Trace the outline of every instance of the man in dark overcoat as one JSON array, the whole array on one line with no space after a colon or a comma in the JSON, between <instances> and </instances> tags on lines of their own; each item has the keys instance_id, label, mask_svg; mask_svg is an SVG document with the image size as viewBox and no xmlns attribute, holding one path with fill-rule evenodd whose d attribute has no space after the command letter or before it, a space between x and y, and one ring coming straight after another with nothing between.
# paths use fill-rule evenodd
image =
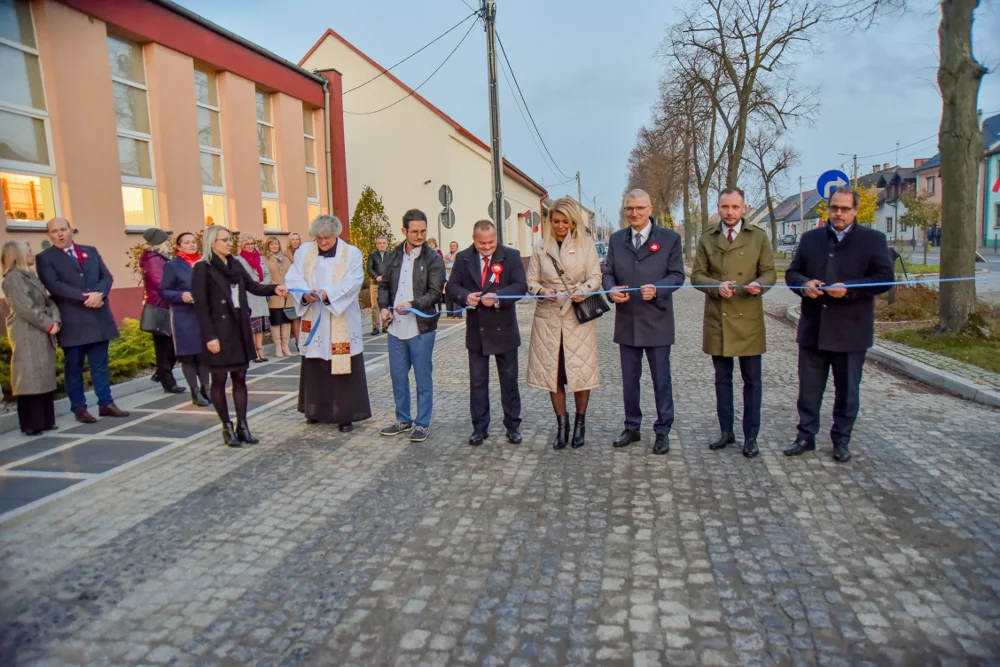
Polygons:
<instances>
[{"instance_id":1,"label":"man in dark overcoat","mask_svg":"<svg viewBox=\"0 0 1000 667\"><path fill-rule=\"evenodd\" d=\"M666 454L669 450L668 436L674 420L670 363L670 351L675 339L672 295L685 281L680 235L657 224L649 217L652 210L650 196L642 190L633 190L626 195L624 204L629 226L612 234L609 240L606 260L603 269L603 285L605 290L612 290L611 299L616 305L614 340L620 347L625 415L624 430L612 444L616 447L624 447L641 439L640 381L642 356L646 355L653 383L657 411L653 454ZM638 291L621 291L627 288Z\"/></svg>"},{"instance_id":2,"label":"man in dark overcoat","mask_svg":"<svg viewBox=\"0 0 1000 667\"><path fill-rule=\"evenodd\" d=\"M819 430L821 402L829 374L832 368L835 391L831 436L834 446L833 458L840 463L851 459L849 443L860 404L860 385L866 352L874 343L874 297L891 289L889 285L853 287L874 283L888 283L894 280L893 264L884 234L855 222L861 195L849 187L840 187L833 192L828 203L829 218L826 225L803 234L786 274L786 283L797 290L802 299L801 314L797 332L799 393L797 406L799 419L797 439L783 452L790 457L816 449L815 437Z\"/></svg>"},{"instance_id":3,"label":"man in dark overcoat","mask_svg":"<svg viewBox=\"0 0 1000 667\"><path fill-rule=\"evenodd\" d=\"M457 253L447 289L457 302L470 306L466 329L466 345L469 356L470 380L470 404L473 432L469 439L469 445L478 446L487 438L490 421L489 388L489 356L495 356L501 389L501 399L504 415L503 421L508 442L520 444L521 404L518 383L518 350L520 339L515 302L527 292L527 282L524 266L519 251L498 244L496 228L490 220L480 220L473 227L473 245Z\"/></svg>"},{"instance_id":4,"label":"man in dark overcoat","mask_svg":"<svg viewBox=\"0 0 1000 667\"><path fill-rule=\"evenodd\" d=\"M93 423L97 420L88 412L83 373L84 358L88 361L92 381L99 405L99 415L103 417L127 417L128 413L118 408L113 400L108 363L109 341L118 337L119 333L108 300L114 280L95 247L77 245L74 241L74 230L66 219L57 217L48 221L46 230L53 245L36 256L36 268L38 275L58 307L62 320L62 327L56 337L65 354L65 386L75 418L82 423Z\"/></svg>"}]
</instances>

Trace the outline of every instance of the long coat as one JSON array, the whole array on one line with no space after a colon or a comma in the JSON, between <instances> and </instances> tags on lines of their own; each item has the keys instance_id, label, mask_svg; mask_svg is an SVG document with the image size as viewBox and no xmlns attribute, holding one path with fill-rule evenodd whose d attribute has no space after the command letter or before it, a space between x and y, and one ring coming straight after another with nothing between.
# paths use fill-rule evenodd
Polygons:
<instances>
[{"instance_id":1,"label":"long coat","mask_svg":"<svg viewBox=\"0 0 1000 667\"><path fill-rule=\"evenodd\" d=\"M229 280L221 271L205 261L195 263L192 274L192 294L203 345L213 340L219 340L221 351L217 354L208 353L207 358L210 366L221 368L243 366L247 365L256 355L253 333L249 322L250 312L247 296L247 292L262 297L274 296L277 286L259 284L245 270L242 263L229 255L230 270L238 272L238 292L239 308L234 308Z\"/></svg>"},{"instance_id":2,"label":"long coat","mask_svg":"<svg viewBox=\"0 0 1000 667\"><path fill-rule=\"evenodd\" d=\"M270 285L272 281L269 269L262 257L261 266L263 276L263 280L258 280L258 275L256 271L249 263L246 259L239 255L233 255L234 258L242 264L249 278L254 282L263 285ZM269 316L269 300L255 295L251 292L251 296L248 297L250 310L249 317L260 317Z\"/></svg>"},{"instance_id":3,"label":"long coat","mask_svg":"<svg viewBox=\"0 0 1000 667\"><path fill-rule=\"evenodd\" d=\"M841 281L844 285L893 282L894 277L893 264L884 233L855 223L839 243L830 225L809 231L803 234L786 274L786 284L798 287L813 279L820 280L828 286ZM875 287L849 288L845 296L837 299L825 293L814 299L806 296L804 290L795 290L802 298L801 315L796 339L800 346L835 352L864 351L873 345L874 329L874 297L889 290L890 286Z\"/></svg>"},{"instance_id":4,"label":"long coat","mask_svg":"<svg viewBox=\"0 0 1000 667\"><path fill-rule=\"evenodd\" d=\"M756 282L765 288L775 285L776 275L769 239L763 229L745 223L731 245L721 230L721 224L703 233L699 240L690 282L706 293L703 321L703 351L708 355L728 357L743 357L762 355L766 349L766 337L762 295L753 295L740 286L728 300L719 296L718 285L722 282L734 281L738 286Z\"/></svg>"},{"instance_id":5,"label":"long coat","mask_svg":"<svg viewBox=\"0 0 1000 667\"><path fill-rule=\"evenodd\" d=\"M673 345L675 334L672 295L685 281L680 236L675 232L651 222L651 233L638 250L633 246L631 227L614 232L609 239L606 259L603 268L605 290L621 285L635 289L649 283L657 286L656 296L651 301L644 301L639 291L628 292L630 299L624 303L616 303L614 342L635 347L651 347Z\"/></svg>"},{"instance_id":6,"label":"long coat","mask_svg":"<svg viewBox=\"0 0 1000 667\"><path fill-rule=\"evenodd\" d=\"M528 385L554 393L558 390L558 364L560 347L563 352L568 392L592 390L598 386L598 369L596 320L581 324L577 319L570 298L560 297L555 300L539 299L536 303L531 333L527 378ZM554 240L544 241L536 245L530 259L527 274L527 285L529 294L536 294L542 289L553 289L560 292L573 291L592 292L600 288L602 278L601 267L594 242L589 237L568 235L560 247ZM553 260L564 273L561 279Z\"/></svg>"},{"instance_id":7,"label":"long coat","mask_svg":"<svg viewBox=\"0 0 1000 667\"><path fill-rule=\"evenodd\" d=\"M64 348L92 344L117 338L119 334L109 302L113 279L95 247L75 245L75 249L83 260L83 266L61 249L53 246L36 255L36 270L41 281L52 296L62 319L62 327L57 336L60 346ZM104 295L104 304L99 308L89 308L85 306L85 292L99 292Z\"/></svg>"},{"instance_id":8,"label":"long coat","mask_svg":"<svg viewBox=\"0 0 1000 667\"><path fill-rule=\"evenodd\" d=\"M263 256L263 264L271 283L278 285L284 284L285 280L285 276L292 263L282 252L272 255ZM268 305L270 309L282 309L293 306L292 296L289 295L285 297L276 296L272 297L268 301Z\"/></svg>"},{"instance_id":9,"label":"long coat","mask_svg":"<svg viewBox=\"0 0 1000 667\"><path fill-rule=\"evenodd\" d=\"M502 268L498 280L484 288L482 284L482 264L481 257L474 245L458 253L447 287L448 293L461 304L465 304L469 295L474 292L493 293L510 296L524 296L527 288L524 266L519 251L498 244L490 260L490 267L498 265ZM521 345L516 312L516 298L498 299L498 307L488 307L481 305L469 311L466 329L466 346L468 350L491 356L515 350Z\"/></svg>"},{"instance_id":10,"label":"long coat","mask_svg":"<svg viewBox=\"0 0 1000 667\"><path fill-rule=\"evenodd\" d=\"M47 332L55 322L61 322L60 314L54 301L47 294L44 286L37 276L14 268L4 276L2 288L10 310L6 323L10 342L13 350L10 370L13 396L45 394L56 390L56 352L53 338Z\"/></svg>"},{"instance_id":11,"label":"long coat","mask_svg":"<svg viewBox=\"0 0 1000 667\"><path fill-rule=\"evenodd\" d=\"M207 352L201 336L196 312L193 304L183 302L183 292L192 292L192 267L183 258L177 257L167 263L164 270L159 292L160 300L170 306L171 326L175 350L178 356L200 355Z\"/></svg>"}]
</instances>

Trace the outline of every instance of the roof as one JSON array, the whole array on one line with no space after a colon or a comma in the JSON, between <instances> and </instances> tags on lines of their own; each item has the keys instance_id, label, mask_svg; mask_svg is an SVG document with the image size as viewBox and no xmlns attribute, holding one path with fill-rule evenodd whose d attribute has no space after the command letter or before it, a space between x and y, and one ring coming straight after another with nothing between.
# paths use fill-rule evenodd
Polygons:
<instances>
[{"instance_id":1,"label":"roof","mask_svg":"<svg viewBox=\"0 0 1000 667\"><path fill-rule=\"evenodd\" d=\"M875 185L879 188L883 188L895 182L910 180L915 180L914 172L914 168L906 168L894 167L893 169L880 171L880 176Z\"/></svg>"},{"instance_id":2,"label":"roof","mask_svg":"<svg viewBox=\"0 0 1000 667\"><path fill-rule=\"evenodd\" d=\"M987 152L994 148L996 144L1000 143L1000 113L985 120L983 124L983 134L984 142Z\"/></svg>"},{"instance_id":3,"label":"roof","mask_svg":"<svg viewBox=\"0 0 1000 667\"><path fill-rule=\"evenodd\" d=\"M331 37L339 41L375 68L384 73L384 76L403 89L407 94L421 103L447 123L461 135L490 154L490 147L484 142L403 82L335 31L328 28L324 33L302 58L299 62L300 67L327 38ZM544 198L548 191L505 158L503 160L505 173Z\"/></svg>"},{"instance_id":4,"label":"roof","mask_svg":"<svg viewBox=\"0 0 1000 667\"><path fill-rule=\"evenodd\" d=\"M918 167L913 170L914 173L919 173L928 170L936 168L940 168L941 162L940 157L940 153L936 153L933 157L929 158L925 163Z\"/></svg>"},{"instance_id":5,"label":"roof","mask_svg":"<svg viewBox=\"0 0 1000 667\"><path fill-rule=\"evenodd\" d=\"M794 194L779 203L775 208L774 215L776 220L781 221L785 219L788 214L798 206L799 194Z\"/></svg>"},{"instance_id":6,"label":"roof","mask_svg":"<svg viewBox=\"0 0 1000 667\"><path fill-rule=\"evenodd\" d=\"M818 192L814 190L802 193L803 207L806 212L806 220L810 217L808 213L817 205L821 198ZM777 218L786 222L797 222L801 219L800 212L798 208L798 200L799 196L796 194L791 198L793 207L783 218Z\"/></svg>"},{"instance_id":7,"label":"roof","mask_svg":"<svg viewBox=\"0 0 1000 667\"><path fill-rule=\"evenodd\" d=\"M234 42L265 57L314 80L318 83L325 84L326 80L321 76L310 71L283 58L215 23L170 0L153 0L154 3Z\"/></svg>"}]
</instances>

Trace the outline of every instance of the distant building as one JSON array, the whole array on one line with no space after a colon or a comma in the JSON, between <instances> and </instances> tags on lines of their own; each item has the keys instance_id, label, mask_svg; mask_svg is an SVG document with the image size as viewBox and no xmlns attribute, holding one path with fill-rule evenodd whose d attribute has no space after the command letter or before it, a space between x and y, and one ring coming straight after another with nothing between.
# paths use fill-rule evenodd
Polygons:
<instances>
[{"instance_id":1,"label":"distant building","mask_svg":"<svg viewBox=\"0 0 1000 667\"><path fill-rule=\"evenodd\" d=\"M985 120L982 127L985 149L984 158L980 168L980 177L979 200L977 210L979 223L977 233L979 244L996 249L1000 244L1000 113Z\"/></svg>"}]
</instances>

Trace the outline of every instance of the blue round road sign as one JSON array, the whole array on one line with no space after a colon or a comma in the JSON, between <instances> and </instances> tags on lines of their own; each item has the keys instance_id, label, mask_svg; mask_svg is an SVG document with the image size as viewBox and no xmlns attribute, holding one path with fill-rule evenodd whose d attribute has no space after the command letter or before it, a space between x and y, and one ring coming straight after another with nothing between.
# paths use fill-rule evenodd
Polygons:
<instances>
[{"instance_id":1,"label":"blue round road sign","mask_svg":"<svg viewBox=\"0 0 1000 667\"><path fill-rule=\"evenodd\" d=\"M830 195L836 188L850 185L850 180L846 174L839 170L829 170L821 175L817 182L817 191L823 199L829 200Z\"/></svg>"}]
</instances>

